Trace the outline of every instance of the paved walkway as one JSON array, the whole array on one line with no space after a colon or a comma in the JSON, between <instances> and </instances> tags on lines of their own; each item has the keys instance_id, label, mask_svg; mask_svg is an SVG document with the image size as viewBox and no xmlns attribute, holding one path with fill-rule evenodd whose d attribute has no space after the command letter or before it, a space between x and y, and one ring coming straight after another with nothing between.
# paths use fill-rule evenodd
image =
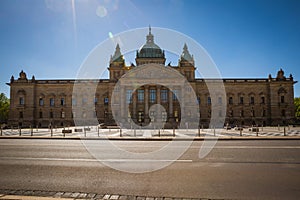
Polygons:
<instances>
[{"instance_id":1,"label":"paved walkway","mask_svg":"<svg viewBox=\"0 0 300 200\"><path fill-rule=\"evenodd\" d=\"M140 130L122 129L120 132L120 129L99 129L99 131L97 127L90 127L89 131L81 132L75 132L75 127L71 127L72 133L62 134L62 128L53 129L52 132L48 129L22 129L20 134L20 130L16 129L8 129L2 130L2 134L0 136L10 137L11 136L15 137L22 136L28 137L32 136L37 137L78 137L82 138L86 137L93 138L120 138L120 136L125 137L139 138L166 137L174 137L173 129L157 130ZM259 127L259 133L252 132L245 128L242 132L242 137L252 137L259 136L270 137L287 136L300 137L300 127L286 127L284 135L284 127L265 127L263 128ZM214 130L212 129L200 129L200 136L203 137L230 137L240 137L240 131L232 129L231 130L219 129ZM199 137L199 129L175 129L175 137L188 138ZM78 129L84 130L84 127L76 127Z\"/></svg>"},{"instance_id":2,"label":"paved walkway","mask_svg":"<svg viewBox=\"0 0 300 200\"><path fill-rule=\"evenodd\" d=\"M187 198L178 198L160 197L156 197L136 196L124 195L120 195L112 194L114 195L106 194L85 193L75 192L61 192L43 191L15 190L1 190L0 188L0 200L55 200L73 200L78 199L93 200L191 200L193 199ZM192 200L210 200L206 198L200 198L194 199Z\"/></svg>"}]
</instances>

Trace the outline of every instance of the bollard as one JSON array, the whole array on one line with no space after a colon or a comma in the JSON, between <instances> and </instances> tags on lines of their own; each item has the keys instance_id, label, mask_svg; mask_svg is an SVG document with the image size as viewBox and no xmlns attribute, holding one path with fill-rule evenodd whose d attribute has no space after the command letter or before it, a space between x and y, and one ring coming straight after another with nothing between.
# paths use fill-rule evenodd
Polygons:
<instances>
[{"instance_id":1,"label":"bollard","mask_svg":"<svg viewBox=\"0 0 300 200\"><path fill-rule=\"evenodd\" d=\"M216 133L215 128L214 126L213 133L214 131L214 136L216 136Z\"/></svg>"},{"instance_id":2,"label":"bollard","mask_svg":"<svg viewBox=\"0 0 300 200\"><path fill-rule=\"evenodd\" d=\"M134 126L134 137L136 137L136 128Z\"/></svg>"},{"instance_id":3,"label":"bollard","mask_svg":"<svg viewBox=\"0 0 300 200\"><path fill-rule=\"evenodd\" d=\"M33 135L33 130L32 126L30 126L30 131L32 137Z\"/></svg>"},{"instance_id":4,"label":"bollard","mask_svg":"<svg viewBox=\"0 0 300 200\"><path fill-rule=\"evenodd\" d=\"M2 129L2 126L0 127L1 131L1 137L3 133Z\"/></svg>"},{"instance_id":5,"label":"bollard","mask_svg":"<svg viewBox=\"0 0 300 200\"><path fill-rule=\"evenodd\" d=\"M50 126L51 138L53 135L53 130L52 126Z\"/></svg>"},{"instance_id":6,"label":"bollard","mask_svg":"<svg viewBox=\"0 0 300 200\"><path fill-rule=\"evenodd\" d=\"M173 137L175 137L175 127L173 127Z\"/></svg>"},{"instance_id":7,"label":"bollard","mask_svg":"<svg viewBox=\"0 0 300 200\"><path fill-rule=\"evenodd\" d=\"M84 137L86 137L86 130L84 126Z\"/></svg>"},{"instance_id":8,"label":"bollard","mask_svg":"<svg viewBox=\"0 0 300 200\"><path fill-rule=\"evenodd\" d=\"M160 138L160 129L158 129L158 135Z\"/></svg>"},{"instance_id":9,"label":"bollard","mask_svg":"<svg viewBox=\"0 0 300 200\"><path fill-rule=\"evenodd\" d=\"M198 135L200 138L200 125L198 128Z\"/></svg>"},{"instance_id":10,"label":"bollard","mask_svg":"<svg viewBox=\"0 0 300 200\"><path fill-rule=\"evenodd\" d=\"M97 132L99 138L99 127L97 125Z\"/></svg>"},{"instance_id":11,"label":"bollard","mask_svg":"<svg viewBox=\"0 0 300 200\"><path fill-rule=\"evenodd\" d=\"M278 123L278 131L280 131L280 125Z\"/></svg>"},{"instance_id":12,"label":"bollard","mask_svg":"<svg viewBox=\"0 0 300 200\"><path fill-rule=\"evenodd\" d=\"M258 136L258 126L256 124L256 136Z\"/></svg>"},{"instance_id":13,"label":"bollard","mask_svg":"<svg viewBox=\"0 0 300 200\"><path fill-rule=\"evenodd\" d=\"M242 127L240 127L240 136L242 136Z\"/></svg>"},{"instance_id":14,"label":"bollard","mask_svg":"<svg viewBox=\"0 0 300 200\"><path fill-rule=\"evenodd\" d=\"M19 126L19 136L21 136L21 128Z\"/></svg>"},{"instance_id":15,"label":"bollard","mask_svg":"<svg viewBox=\"0 0 300 200\"><path fill-rule=\"evenodd\" d=\"M120 127L120 137L122 137L122 129Z\"/></svg>"},{"instance_id":16,"label":"bollard","mask_svg":"<svg viewBox=\"0 0 300 200\"><path fill-rule=\"evenodd\" d=\"M38 125L36 125L36 130L38 133Z\"/></svg>"},{"instance_id":17,"label":"bollard","mask_svg":"<svg viewBox=\"0 0 300 200\"><path fill-rule=\"evenodd\" d=\"M286 127L284 125L284 136L286 136Z\"/></svg>"}]
</instances>

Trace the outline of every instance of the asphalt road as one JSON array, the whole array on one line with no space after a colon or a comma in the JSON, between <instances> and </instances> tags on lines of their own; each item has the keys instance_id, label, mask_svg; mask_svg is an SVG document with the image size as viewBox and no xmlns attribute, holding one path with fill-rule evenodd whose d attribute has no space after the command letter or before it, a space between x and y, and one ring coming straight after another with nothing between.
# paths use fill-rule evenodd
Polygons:
<instances>
[{"instance_id":1,"label":"asphalt road","mask_svg":"<svg viewBox=\"0 0 300 200\"><path fill-rule=\"evenodd\" d=\"M149 196L186 197L240 199L300 199L300 140L266 140L218 141L211 152L205 158L199 158L199 150L204 141L194 141L187 151L177 161L171 154L186 145L179 141L171 147L170 158L160 157L143 158L144 155L166 148L168 141L113 141L114 146L140 156L136 158L114 151L110 143L106 141L92 141L84 144L79 140L60 140L0 139L0 189L18 189L75 192L83 192ZM110 168L107 164L120 169L138 172L144 169L154 169L159 164L171 165L159 170L145 173L130 173ZM100 155L99 160L95 159L95 155Z\"/></svg>"}]
</instances>

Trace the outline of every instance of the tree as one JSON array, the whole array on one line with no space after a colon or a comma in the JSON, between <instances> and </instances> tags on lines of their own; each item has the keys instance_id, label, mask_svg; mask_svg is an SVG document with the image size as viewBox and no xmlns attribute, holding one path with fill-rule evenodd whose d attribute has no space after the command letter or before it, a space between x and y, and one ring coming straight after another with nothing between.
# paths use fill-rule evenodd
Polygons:
<instances>
[{"instance_id":1,"label":"tree","mask_svg":"<svg viewBox=\"0 0 300 200\"><path fill-rule=\"evenodd\" d=\"M295 97L297 98L294 98L295 111L295 115L297 119L300 119L300 97Z\"/></svg>"},{"instance_id":2,"label":"tree","mask_svg":"<svg viewBox=\"0 0 300 200\"><path fill-rule=\"evenodd\" d=\"M2 93L0 95L0 123L6 123L8 119L9 108L10 106L9 99L4 95L6 94Z\"/></svg>"}]
</instances>

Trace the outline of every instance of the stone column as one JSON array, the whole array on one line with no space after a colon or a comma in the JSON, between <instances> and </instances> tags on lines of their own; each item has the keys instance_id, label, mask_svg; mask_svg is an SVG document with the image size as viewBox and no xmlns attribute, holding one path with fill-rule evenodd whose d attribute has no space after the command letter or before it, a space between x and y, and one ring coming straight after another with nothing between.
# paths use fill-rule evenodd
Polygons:
<instances>
[{"instance_id":1,"label":"stone column","mask_svg":"<svg viewBox=\"0 0 300 200\"><path fill-rule=\"evenodd\" d=\"M169 90L169 118L172 119L173 117L173 94L171 90Z\"/></svg>"},{"instance_id":2,"label":"stone column","mask_svg":"<svg viewBox=\"0 0 300 200\"><path fill-rule=\"evenodd\" d=\"M160 105L161 103L161 86L159 85L158 84L157 88L156 92L157 90L157 96L156 94L157 98L157 104ZM155 112L157 112L156 115L156 120L157 122L161 122L161 110L159 109Z\"/></svg>"},{"instance_id":3,"label":"stone column","mask_svg":"<svg viewBox=\"0 0 300 200\"><path fill-rule=\"evenodd\" d=\"M185 96L184 91L185 91L185 87L183 86L181 86L180 95L179 94L180 98L180 106L181 110L180 115L181 115L181 119L184 119L185 115L184 117L185 113L185 98L184 100Z\"/></svg>"},{"instance_id":4,"label":"stone column","mask_svg":"<svg viewBox=\"0 0 300 200\"><path fill-rule=\"evenodd\" d=\"M121 114L121 118L123 122L126 121L127 115L127 113L125 114L126 103L126 99L125 86L120 86L121 88L121 93L119 99L120 97L120 104Z\"/></svg>"},{"instance_id":5,"label":"stone column","mask_svg":"<svg viewBox=\"0 0 300 200\"><path fill-rule=\"evenodd\" d=\"M144 109L145 113L144 118L145 116L145 122L148 123L150 121L148 113L149 107L149 86L145 86L145 87L144 93L145 92L144 96L145 94L144 99Z\"/></svg>"},{"instance_id":6,"label":"stone column","mask_svg":"<svg viewBox=\"0 0 300 200\"><path fill-rule=\"evenodd\" d=\"M131 116L133 120L134 119L135 120L137 116L136 117L137 112L136 114L137 100L137 91L136 89L133 93L132 97L133 96L132 102L133 104L133 116Z\"/></svg>"}]
</instances>

